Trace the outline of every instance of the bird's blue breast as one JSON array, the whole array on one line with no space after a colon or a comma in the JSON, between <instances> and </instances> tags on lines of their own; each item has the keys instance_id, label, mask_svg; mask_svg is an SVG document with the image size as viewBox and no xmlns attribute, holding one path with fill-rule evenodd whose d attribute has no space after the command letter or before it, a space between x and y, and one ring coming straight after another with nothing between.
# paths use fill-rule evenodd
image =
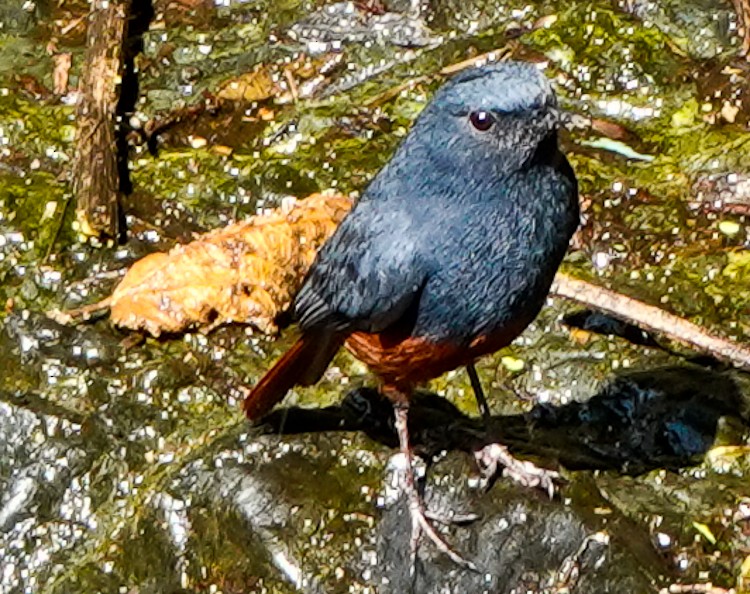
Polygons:
<instances>
[{"instance_id":1,"label":"bird's blue breast","mask_svg":"<svg viewBox=\"0 0 750 594\"><path fill-rule=\"evenodd\" d=\"M444 341L467 344L480 337L503 332L506 327L525 326L534 318L543 304L556 271L566 251L569 240L577 224L577 198L571 183L557 172L546 170L521 176L515 181L507 180L497 191L512 193L512 198L500 195L494 200L486 200L469 209L464 208L452 215L448 209L434 226L429 261L434 263L420 298L417 317L412 334L439 342Z\"/></svg>"}]
</instances>

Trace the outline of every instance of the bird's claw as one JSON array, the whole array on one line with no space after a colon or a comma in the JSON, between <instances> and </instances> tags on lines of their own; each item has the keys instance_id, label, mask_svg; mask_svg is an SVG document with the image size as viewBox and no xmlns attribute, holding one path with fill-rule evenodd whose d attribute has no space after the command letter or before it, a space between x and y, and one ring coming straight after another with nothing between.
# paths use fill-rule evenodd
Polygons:
<instances>
[{"instance_id":1,"label":"bird's claw","mask_svg":"<svg viewBox=\"0 0 750 594\"><path fill-rule=\"evenodd\" d=\"M560 474L556 471L540 468L529 461L519 460L512 456L506 446L496 443L492 443L475 452L475 457L486 486L489 486L498 475L499 468L502 467L502 475L510 478L524 487L539 488L546 492L551 500L555 495L556 485L562 481Z\"/></svg>"},{"instance_id":2,"label":"bird's claw","mask_svg":"<svg viewBox=\"0 0 750 594\"><path fill-rule=\"evenodd\" d=\"M457 525L459 526L469 524L478 520L481 516L475 513L470 513L460 514L451 512L448 516L427 510L423 513L428 520L445 525Z\"/></svg>"},{"instance_id":3,"label":"bird's claw","mask_svg":"<svg viewBox=\"0 0 750 594\"><path fill-rule=\"evenodd\" d=\"M420 535L423 534L433 543L438 550L446 555L456 564L472 571L478 571L477 566L473 563L463 557L450 546L435 529L428 518L429 515L434 521L440 521L457 522L455 518L448 519L444 518L438 519L433 514L426 512L421 504L416 503L412 500L410 503L409 508L412 524L412 529L410 543L411 563L410 572L413 576L415 572L417 551Z\"/></svg>"}]
</instances>

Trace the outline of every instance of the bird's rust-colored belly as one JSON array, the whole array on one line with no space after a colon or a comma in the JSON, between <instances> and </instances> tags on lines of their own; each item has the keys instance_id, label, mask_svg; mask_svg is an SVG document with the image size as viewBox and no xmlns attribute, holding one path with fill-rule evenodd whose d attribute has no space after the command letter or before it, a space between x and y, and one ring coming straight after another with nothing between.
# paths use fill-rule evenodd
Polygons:
<instances>
[{"instance_id":1,"label":"bird's rust-colored belly","mask_svg":"<svg viewBox=\"0 0 750 594\"><path fill-rule=\"evenodd\" d=\"M522 332L528 324L528 320L520 319L503 327L501 331L477 337L468 346L453 344L446 341L436 342L426 338L412 336L395 340L386 334L354 333L347 338L346 347L380 377L384 384L406 390L414 385L437 377L448 371L468 364L480 357L494 352L506 346Z\"/></svg>"}]
</instances>

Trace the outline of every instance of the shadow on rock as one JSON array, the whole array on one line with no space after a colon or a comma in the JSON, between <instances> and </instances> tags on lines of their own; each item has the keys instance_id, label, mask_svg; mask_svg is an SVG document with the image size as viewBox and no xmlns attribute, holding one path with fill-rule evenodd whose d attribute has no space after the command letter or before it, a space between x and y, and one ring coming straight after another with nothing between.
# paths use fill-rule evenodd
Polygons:
<instances>
[{"instance_id":1,"label":"shadow on rock","mask_svg":"<svg viewBox=\"0 0 750 594\"><path fill-rule=\"evenodd\" d=\"M414 445L426 459L446 450L437 478L425 483L425 498L429 508L440 514L473 511L482 519L468 526L448 528L450 541L482 570L479 574L461 569L427 545L420 546L416 577L408 574L409 519L405 501L384 507L377 531L378 569L372 572L382 592L489 592L532 591L623 592L651 591L654 576L672 575L674 567L654 549L648 531L640 528L625 514L613 512L603 521L592 509L612 507L602 496L590 475L578 476L565 490L570 506L546 498L540 491L522 488L502 480L488 493L468 488L465 477L472 472L470 460L454 451L473 452L490 443L502 442L516 455L533 458L544 465L561 465L570 469L612 470L632 475L658 468L676 469L698 463L714 442L721 418L732 417L746 425L748 407L738 384L731 375L694 366L681 366L623 373L615 377L589 400L560 406L538 405L526 414L493 417L487 421L468 417L446 400L426 391L415 395L410 412L410 429ZM391 447L397 447L390 403L372 389L360 388L348 393L341 405L315 410L293 408L278 410L264 419L264 430L285 434L358 430Z\"/></svg>"},{"instance_id":2,"label":"shadow on rock","mask_svg":"<svg viewBox=\"0 0 750 594\"><path fill-rule=\"evenodd\" d=\"M537 458L546 465L559 464L570 469L616 470L628 474L638 474L657 468L677 469L698 463L714 442L720 417L733 417L747 423L747 404L732 375L695 367L678 366L619 374L589 400L555 407L541 403L525 414L492 417L488 422L466 416L447 400L429 392L418 392L412 402L409 421L413 444L421 454L429 457L445 450L474 451L490 443L504 443L516 456ZM373 389L360 388L348 393L341 405L315 410L291 408L274 411L263 420L265 429L282 434L291 434L339 430L361 430L375 440L394 448L398 443L393 426L391 405Z\"/></svg>"},{"instance_id":3,"label":"shadow on rock","mask_svg":"<svg viewBox=\"0 0 750 594\"><path fill-rule=\"evenodd\" d=\"M545 466L561 465L569 469L612 470L633 476L657 468L676 469L698 463L713 444L722 417L739 419L738 441L747 423L747 405L739 385L731 375L687 365L624 373L615 377L589 400L557 407L538 405L526 414L493 417L487 422L464 415L447 400L423 391L413 398L409 422L414 446L427 459L447 450L431 480L424 483L427 506L440 515L474 512L482 519L469 525L447 527L449 542L480 567L480 573L463 570L428 545L420 546L416 576L409 576L409 517L405 501L383 507L376 533L378 565L371 572L380 592L509 592L514 591L643 592L652 590L655 576L673 576L674 566L654 548L649 532L612 506L603 496L590 473L576 474L565 490L566 505L550 500L540 491L500 481L488 492L469 487L466 477L472 473L472 462L460 452L473 452L490 443L503 442L516 456L529 457ZM264 419L263 430L285 435L361 430L379 442L395 448L398 442L393 428L391 404L371 389L361 388L348 393L341 405L315 410L293 408L277 410ZM596 509L610 509L605 517L597 516Z\"/></svg>"}]
</instances>

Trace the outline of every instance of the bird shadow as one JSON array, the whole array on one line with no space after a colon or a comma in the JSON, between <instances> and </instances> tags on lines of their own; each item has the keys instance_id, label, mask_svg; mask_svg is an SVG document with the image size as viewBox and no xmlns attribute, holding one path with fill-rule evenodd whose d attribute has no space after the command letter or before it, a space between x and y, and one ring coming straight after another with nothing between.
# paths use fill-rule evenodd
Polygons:
<instances>
[{"instance_id":1,"label":"bird shadow","mask_svg":"<svg viewBox=\"0 0 750 594\"><path fill-rule=\"evenodd\" d=\"M714 443L720 419L724 418L742 434L748 426L748 399L732 375L695 366L671 366L618 374L612 378L589 400L557 406L538 404L527 413L492 416L487 420L469 417L443 398L433 393L421 391L415 394L410 407L409 426L413 446L419 454L429 457L444 451L458 450L471 453L491 443L503 443L516 456L532 459L543 466L562 466L574 470L614 470L633 475L659 468L676 469L697 464ZM391 404L372 388L357 388L347 394L341 404L320 409L284 408L273 411L260 422L260 431L285 435L331 431L362 431L375 440L390 447L398 446Z\"/></svg>"}]
</instances>

